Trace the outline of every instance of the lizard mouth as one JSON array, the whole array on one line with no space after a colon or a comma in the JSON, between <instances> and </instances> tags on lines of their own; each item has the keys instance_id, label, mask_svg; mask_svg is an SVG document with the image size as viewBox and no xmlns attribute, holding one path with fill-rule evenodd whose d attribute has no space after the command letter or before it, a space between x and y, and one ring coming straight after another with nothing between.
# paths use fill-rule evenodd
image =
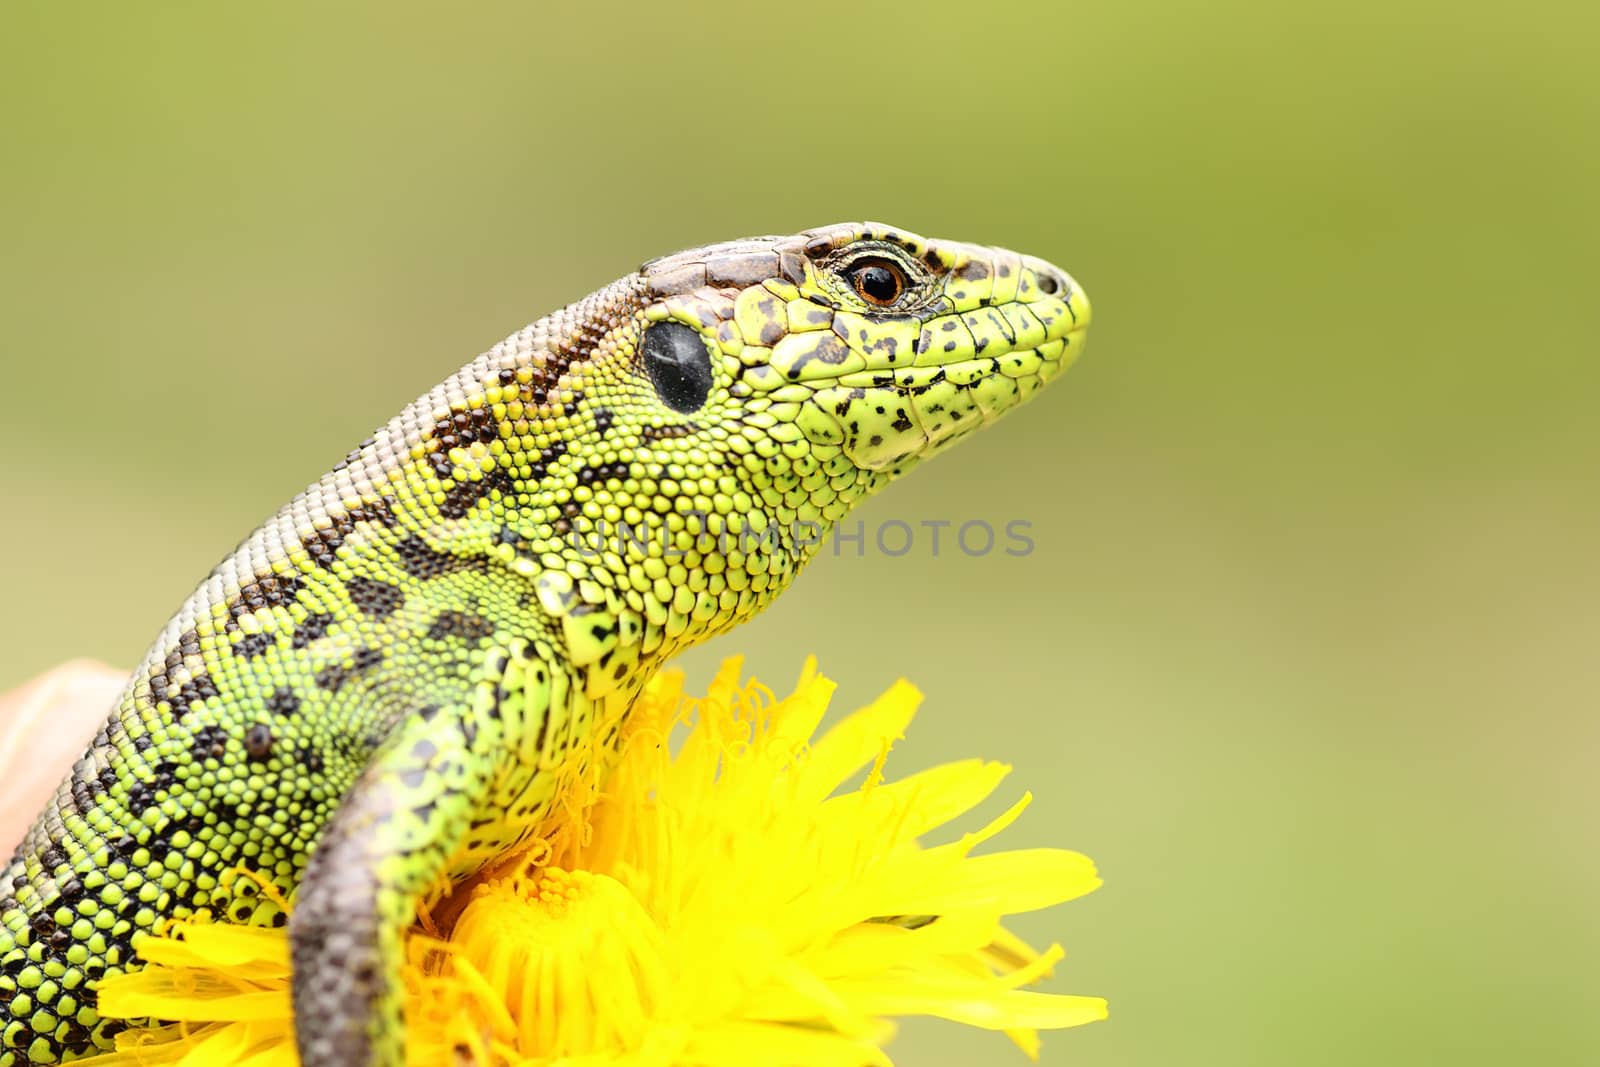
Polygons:
<instances>
[{"instance_id":1,"label":"lizard mouth","mask_svg":"<svg viewBox=\"0 0 1600 1067\"><path fill-rule=\"evenodd\" d=\"M995 332L980 336L981 325L971 329L971 343L936 319L924 326L915 361L909 366L882 367L840 375L813 396L820 413L809 420L813 424L827 423L828 435L862 469L888 469L930 456L1019 406L1075 362L1083 348L1090 314L1081 290L1071 286L1025 331L1002 332L999 322L1013 323L1006 308L984 308L983 319ZM958 339L948 352L940 338L952 332ZM960 316L969 324L974 315Z\"/></svg>"}]
</instances>

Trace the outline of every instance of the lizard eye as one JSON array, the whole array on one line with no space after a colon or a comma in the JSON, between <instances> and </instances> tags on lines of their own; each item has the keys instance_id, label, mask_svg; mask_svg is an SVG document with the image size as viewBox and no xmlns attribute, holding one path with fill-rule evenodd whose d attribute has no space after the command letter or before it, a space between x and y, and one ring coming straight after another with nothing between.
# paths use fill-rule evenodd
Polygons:
<instances>
[{"instance_id":1,"label":"lizard eye","mask_svg":"<svg viewBox=\"0 0 1600 1067\"><path fill-rule=\"evenodd\" d=\"M704 405L711 389L713 375L708 348L698 331L676 321L651 324L644 333L641 346L641 354L651 381L659 397L669 408L682 413L693 413Z\"/></svg>"},{"instance_id":2,"label":"lizard eye","mask_svg":"<svg viewBox=\"0 0 1600 1067\"><path fill-rule=\"evenodd\" d=\"M907 279L901 266L889 258L872 257L857 260L846 269L845 275L855 291L866 302L879 307L887 307L895 303L906 289Z\"/></svg>"}]
</instances>

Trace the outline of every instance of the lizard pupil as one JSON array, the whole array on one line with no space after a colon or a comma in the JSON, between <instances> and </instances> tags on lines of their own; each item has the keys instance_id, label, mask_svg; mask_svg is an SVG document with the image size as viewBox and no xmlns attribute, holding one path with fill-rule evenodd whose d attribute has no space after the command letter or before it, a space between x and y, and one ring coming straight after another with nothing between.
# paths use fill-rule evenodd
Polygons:
<instances>
[{"instance_id":1,"label":"lizard pupil","mask_svg":"<svg viewBox=\"0 0 1600 1067\"><path fill-rule=\"evenodd\" d=\"M904 274L898 266L889 261L874 259L857 264L850 272L850 280L857 293L866 301L878 306L887 306L894 303L904 290L905 282Z\"/></svg>"},{"instance_id":2,"label":"lizard pupil","mask_svg":"<svg viewBox=\"0 0 1600 1067\"><path fill-rule=\"evenodd\" d=\"M698 332L676 321L651 324L644 333L641 346L642 357L653 385L661 401L676 412L691 413L704 406L712 385L713 375L708 348Z\"/></svg>"}]
</instances>

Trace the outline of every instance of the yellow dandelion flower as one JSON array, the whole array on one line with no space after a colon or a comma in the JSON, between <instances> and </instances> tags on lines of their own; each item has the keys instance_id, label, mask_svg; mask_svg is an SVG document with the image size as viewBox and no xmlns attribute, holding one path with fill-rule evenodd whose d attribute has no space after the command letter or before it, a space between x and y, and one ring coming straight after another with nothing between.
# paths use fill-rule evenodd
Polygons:
<instances>
[{"instance_id":1,"label":"yellow dandelion flower","mask_svg":"<svg viewBox=\"0 0 1600 1067\"><path fill-rule=\"evenodd\" d=\"M1003 917L1073 899L1100 885L1092 862L1073 851L1032 849L973 854L1023 812L1028 796L979 831L931 847L920 840L989 797L1009 769L977 758L939 766L893 782L884 778L884 758L914 716L921 695L905 681L815 738L835 686L808 662L793 694L780 700L756 682L740 683L738 659L726 662L704 700L684 697L680 672L664 672L650 683L631 716L603 791L581 782L536 846L443 900L408 939L408 1055L413 1063L659 1067L737 1067L892 1064L884 1049L896 1017L927 1015L1006 1033L1031 1058L1039 1051L1037 1032L1104 1019L1103 999L1027 991L1063 956L1058 945L1038 953L1002 926ZM189 920L139 944L146 968L102 983L98 1008L108 1017L173 1020L171 1025L126 1031L98 1065L294 1067L286 932ZM865 768L859 788L842 787Z\"/></svg>"}]
</instances>

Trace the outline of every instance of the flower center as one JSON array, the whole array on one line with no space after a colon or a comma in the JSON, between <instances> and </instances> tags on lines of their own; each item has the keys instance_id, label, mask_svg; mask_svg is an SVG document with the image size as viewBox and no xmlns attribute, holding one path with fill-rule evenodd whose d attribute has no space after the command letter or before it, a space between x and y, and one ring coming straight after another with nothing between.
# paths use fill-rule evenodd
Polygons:
<instances>
[{"instance_id":1,"label":"flower center","mask_svg":"<svg viewBox=\"0 0 1600 1067\"><path fill-rule=\"evenodd\" d=\"M456 958L478 972L488 987L479 989L479 999L494 998L483 1006L500 1021L494 1027L496 1038L513 1041L523 1057L544 1058L636 1049L644 1040L647 1025L669 995L672 981L659 930L628 889L607 875L548 868L535 874L517 875L478 887L451 935Z\"/></svg>"}]
</instances>

